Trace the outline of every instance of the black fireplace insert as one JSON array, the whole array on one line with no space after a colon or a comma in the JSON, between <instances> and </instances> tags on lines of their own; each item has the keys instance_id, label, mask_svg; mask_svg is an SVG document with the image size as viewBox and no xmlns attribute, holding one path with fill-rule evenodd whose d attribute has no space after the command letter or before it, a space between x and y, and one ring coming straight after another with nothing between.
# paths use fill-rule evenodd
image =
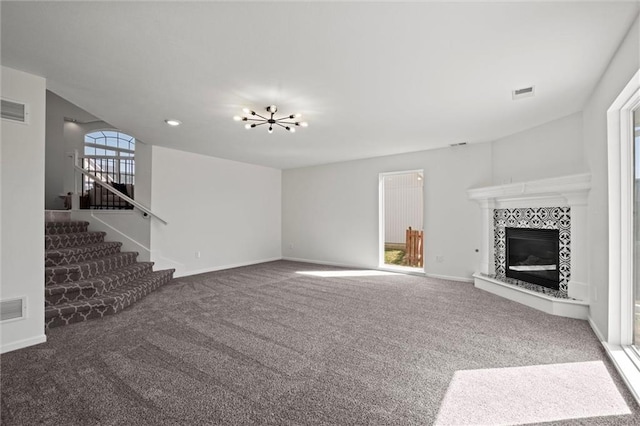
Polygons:
<instances>
[{"instance_id":1,"label":"black fireplace insert","mask_svg":"<svg viewBox=\"0 0 640 426\"><path fill-rule=\"evenodd\" d=\"M506 276L512 278L558 290L560 281L559 266L559 230L512 228L506 227L506 234Z\"/></svg>"}]
</instances>

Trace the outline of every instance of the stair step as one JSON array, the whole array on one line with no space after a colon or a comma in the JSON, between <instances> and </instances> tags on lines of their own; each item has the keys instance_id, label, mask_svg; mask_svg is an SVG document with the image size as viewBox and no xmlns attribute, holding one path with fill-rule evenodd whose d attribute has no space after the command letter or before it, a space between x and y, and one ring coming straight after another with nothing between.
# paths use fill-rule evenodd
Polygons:
<instances>
[{"instance_id":1,"label":"stair step","mask_svg":"<svg viewBox=\"0 0 640 426\"><path fill-rule=\"evenodd\" d=\"M58 222L71 221L71 210L45 210L45 222Z\"/></svg>"},{"instance_id":2,"label":"stair step","mask_svg":"<svg viewBox=\"0 0 640 426\"><path fill-rule=\"evenodd\" d=\"M152 273L153 262L139 262L124 267L86 280L72 282L59 284L53 284L45 287L45 306L67 303L93 298L127 284L148 274Z\"/></svg>"},{"instance_id":3,"label":"stair step","mask_svg":"<svg viewBox=\"0 0 640 426\"><path fill-rule=\"evenodd\" d=\"M65 221L61 222L45 222L45 235L54 235L74 233L80 233L87 232L88 228L89 222L83 221Z\"/></svg>"},{"instance_id":4,"label":"stair step","mask_svg":"<svg viewBox=\"0 0 640 426\"><path fill-rule=\"evenodd\" d=\"M137 301L149 293L172 279L174 268L150 273L141 278L94 298L50 306L45 308L45 320L47 329L59 326L101 317L119 312Z\"/></svg>"},{"instance_id":5,"label":"stair step","mask_svg":"<svg viewBox=\"0 0 640 426\"><path fill-rule=\"evenodd\" d=\"M45 235L45 250L51 250L56 249L76 247L100 243L104 242L105 232L83 232L81 233L75 233L51 235Z\"/></svg>"},{"instance_id":6,"label":"stair step","mask_svg":"<svg viewBox=\"0 0 640 426\"><path fill-rule=\"evenodd\" d=\"M79 247L74 247L62 249L51 250L47 250L45 254L45 267L49 267L58 266L81 262L96 258L107 256L119 253L122 245L122 242L104 242L100 243Z\"/></svg>"},{"instance_id":7,"label":"stair step","mask_svg":"<svg viewBox=\"0 0 640 426\"><path fill-rule=\"evenodd\" d=\"M60 266L49 267L45 267L45 286L55 284L84 280L131 264L135 262L138 255L138 252L122 252L116 254L79 263Z\"/></svg>"}]
</instances>

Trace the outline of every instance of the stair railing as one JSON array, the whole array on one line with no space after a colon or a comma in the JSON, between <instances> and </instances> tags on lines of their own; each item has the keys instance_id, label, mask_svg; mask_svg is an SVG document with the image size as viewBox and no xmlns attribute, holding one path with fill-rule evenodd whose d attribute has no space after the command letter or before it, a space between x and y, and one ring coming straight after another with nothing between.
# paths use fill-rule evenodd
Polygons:
<instances>
[{"instance_id":1,"label":"stair railing","mask_svg":"<svg viewBox=\"0 0 640 426\"><path fill-rule=\"evenodd\" d=\"M103 181L100 177L86 170L80 166L82 158L79 156L77 150L74 153L74 171L87 177L94 181L94 183L99 185L103 188L132 205L141 211L142 211L144 216L150 216L155 218L165 225L169 223L145 206L134 200L125 194L111 186L108 182ZM76 181L76 189L75 193L79 194L77 186L77 179Z\"/></svg>"}]
</instances>

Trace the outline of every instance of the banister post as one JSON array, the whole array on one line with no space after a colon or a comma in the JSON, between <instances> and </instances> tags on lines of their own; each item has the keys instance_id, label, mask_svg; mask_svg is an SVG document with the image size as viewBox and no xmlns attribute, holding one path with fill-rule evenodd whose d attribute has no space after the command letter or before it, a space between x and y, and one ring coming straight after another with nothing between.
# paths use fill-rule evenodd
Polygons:
<instances>
[{"instance_id":1,"label":"banister post","mask_svg":"<svg viewBox=\"0 0 640 426\"><path fill-rule=\"evenodd\" d=\"M74 195L79 193L78 192L78 179L82 180L82 175L78 176L78 175L74 168ZM81 167L79 163L79 153L77 149L76 148L73 152L73 162L74 166ZM74 206L73 199L72 201L72 206Z\"/></svg>"},{"instance_id":2,"label":"banister post","mask_svg":"<svg viewBox=\"0 0 640 426\"><path fill-rule=\"evenodd\" d=\"M80 195L77 191L71 194L71 209L74 210L79 210L80 208Z\"/></svg>"}]
</instances>

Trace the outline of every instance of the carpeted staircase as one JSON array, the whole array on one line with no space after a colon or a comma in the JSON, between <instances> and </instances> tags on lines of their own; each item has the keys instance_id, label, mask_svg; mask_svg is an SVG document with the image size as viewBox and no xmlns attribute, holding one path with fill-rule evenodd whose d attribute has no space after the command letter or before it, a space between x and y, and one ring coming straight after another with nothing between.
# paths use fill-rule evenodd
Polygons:
<instances>
[{"instance_id":1,"label":"carpeted staircase","mask_svg":"<svg viewBox=\"0 0 640 426\"><path fill-rule=\"evenodd\" d=\"M47 329L54 327L101 317L119 312L172 279L174 269L153 271L153 262L137 262L138 252L121 252L121 242L104 242L105 232L88 232L89 222L79 221L54 221L45 223L45 320Z\"/></svg>"}]
</instances>

